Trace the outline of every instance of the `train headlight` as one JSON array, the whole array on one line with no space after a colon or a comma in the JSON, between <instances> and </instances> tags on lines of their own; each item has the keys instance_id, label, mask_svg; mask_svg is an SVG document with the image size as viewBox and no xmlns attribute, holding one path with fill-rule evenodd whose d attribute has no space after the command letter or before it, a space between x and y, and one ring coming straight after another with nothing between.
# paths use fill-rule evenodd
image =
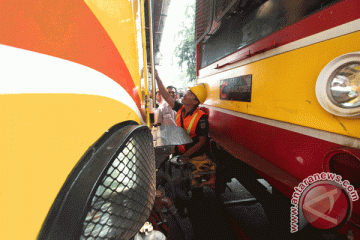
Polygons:
<instances>
[{"instance_id":1,"label":"train headlight","mask_svg":"<svg viewBox=\"0 0 360 240\"><path fill-rule=\"evenodd\" d=\"M333 100L333 103L340 107L347 108L354 108L360 106L360 62L354 62L341 66L340 66L338 70L334 72L333 76L329 82L330 86L328 88L330 91L330 99Z\"/></svg>"},{"instance_id":2,"label":"train headlight","mask_svg":"<svg viewBox=\"0 0 360 240\"><path fill-rule=\"evenodd\" d=\"M340 56L329 63L321 72L317 80L316 87L316 95L319 102L323 108L334 115L346 117L360 117L360 52L355 52Z\"/></svg>"}]
</instances>

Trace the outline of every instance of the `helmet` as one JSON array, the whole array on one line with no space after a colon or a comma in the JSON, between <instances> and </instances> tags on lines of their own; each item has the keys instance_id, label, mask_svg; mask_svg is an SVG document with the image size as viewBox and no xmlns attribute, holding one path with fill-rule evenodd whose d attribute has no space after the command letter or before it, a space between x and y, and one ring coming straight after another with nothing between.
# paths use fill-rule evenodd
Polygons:
<instances>
[{"instance_id":1,"label":"helmet","mask_svg":"<svg viewBox=\"0 0 360 240\"><path fill-rule=\"evenodd\" d=\"M199 84L195 85L197 86L191 87L189 88L196 96L200 103L200 104L204 103L207 97L207 91L205 85L206 84L201 83Z\"/></svg>"}]
</instances>

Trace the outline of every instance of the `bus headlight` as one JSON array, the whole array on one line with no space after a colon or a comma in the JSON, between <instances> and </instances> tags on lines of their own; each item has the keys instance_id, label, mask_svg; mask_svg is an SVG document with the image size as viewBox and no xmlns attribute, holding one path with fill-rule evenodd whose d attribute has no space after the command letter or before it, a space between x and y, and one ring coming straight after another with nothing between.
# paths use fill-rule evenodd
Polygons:
<instances>
[{"instance_id":1,"label":"bus headlight","mask_svg":"<svg viewBox=\"0 0 360 240\"><path fill-rule=\"evenodd\" d=\"M346 117L360 117L360 52L355 52L340 56L329 63L321 72L317 80L316 87L316 95L319 102L323 108L334 115Z\"/></svg>"}]
</instances>

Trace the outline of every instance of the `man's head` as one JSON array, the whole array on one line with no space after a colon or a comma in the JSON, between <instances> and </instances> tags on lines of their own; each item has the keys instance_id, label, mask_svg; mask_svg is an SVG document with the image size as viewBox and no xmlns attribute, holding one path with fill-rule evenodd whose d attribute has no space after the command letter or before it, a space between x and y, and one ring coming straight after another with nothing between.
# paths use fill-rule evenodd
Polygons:
<instances>
[{"instance_id":1,"label":"man's head","mask_svg":"<svg viewBox=\"0 0 360 240\"><path fill-rule=\"evenodd\" d=\"M176 99L176 92L177 94L176 88L172 86L169 86L166 88L168 93L169 93L170 97L173 97L171 98Z\"/></svg>"},{"instance_id":2,"label":"man's head","mask_svg":"<svg viewBox=\"0 0 360 240\"><path fill-rule=\"evenodd\" d=\"M189 89L184 96L182 101L185 105L184 100L184 98L187 103L187 104L191 104L191 100L195 101L197 103L193 105L196 106L203 103L204 103L207 97L207 91L205 85L201 83L195 86L189 88ZM185 98L186 95L186 100Z\"/></svg>"},{"instance_id":3,"label":"man's head","mask_svg":"<svg viewBox=\"0 0 360 240\"><path fill-rule=\"evenodd\" d=\"M189 89L184 95L182 99L182 103L187 106L191 107L195 107L199 105L200 103L200 102L194 93Z\"/></svg>"}]
</instances>

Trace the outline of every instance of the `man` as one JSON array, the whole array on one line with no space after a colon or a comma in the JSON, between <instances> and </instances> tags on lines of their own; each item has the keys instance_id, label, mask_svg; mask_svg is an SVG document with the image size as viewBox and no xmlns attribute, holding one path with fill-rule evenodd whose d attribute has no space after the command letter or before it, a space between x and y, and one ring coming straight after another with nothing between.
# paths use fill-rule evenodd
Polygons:
<instances>
[{"instance_id":1,"label":"man","mask_svg":"<svg viewBox=\"0 0 360 240\"><path fill-rule=\"evenodd\" d=\"M189 89L182 98L182 103L175 101L166 90L156 70L155 71L155 77L161 94L165 100L173 110L177 112L176 117L176 125L185 129L189 134L193 141L192 143L184 145L178 146L178 149L183 157L183 161L188 161L195 165L196 169L195 176L192 180L192 187L201 187L205 185L215 184L215 164L206 156L206 146L209 127L209 123L206 114L197 107L206 100L207 94L206 89L204 84L199 84ZM211 173L210 178L205 182L202 181L203 174L199 174L203 172Z\"/></svg>"},{"instance_id":2,"label":"man","mask_svg":"<svg viewBox=\"0 0 360 240\"><path fill-rule=\"evenodd\" d=\"M157 108L163 103L163 99L159 91L159 89L156 89L156 108Z\"/></svg>"},{"instance_id":3,"label":"man","mask_svg":"<svg viewBox=\"0 0 360 240\"><path fill-rule=\"evenodd\" d=\"M157 121L155 125L155 126L159 126L172 125L176 126L175 120L176 116L176 112L172 109L166 101L162 101L164 102L159 106L158 111ZM176 91L175 87L171 86L168 86L166 89L169 94L171 98L176 99Z\"/></svg>"},{"instance_id":4,"label":"man","mask_svg":"<svg viewBox=\"0 0 360 240\"><path fill-rule=\"evenodd\" d=\"M153 109L154 113L154 123L156 123L157 123L159 114L159 107L165 102L162 97L159 91L159 89L156 89L155 94L155 98L156 100L155 105L155 109ZM155 127L156 124L154 124Z\"/></svg>"}]
</instances>

